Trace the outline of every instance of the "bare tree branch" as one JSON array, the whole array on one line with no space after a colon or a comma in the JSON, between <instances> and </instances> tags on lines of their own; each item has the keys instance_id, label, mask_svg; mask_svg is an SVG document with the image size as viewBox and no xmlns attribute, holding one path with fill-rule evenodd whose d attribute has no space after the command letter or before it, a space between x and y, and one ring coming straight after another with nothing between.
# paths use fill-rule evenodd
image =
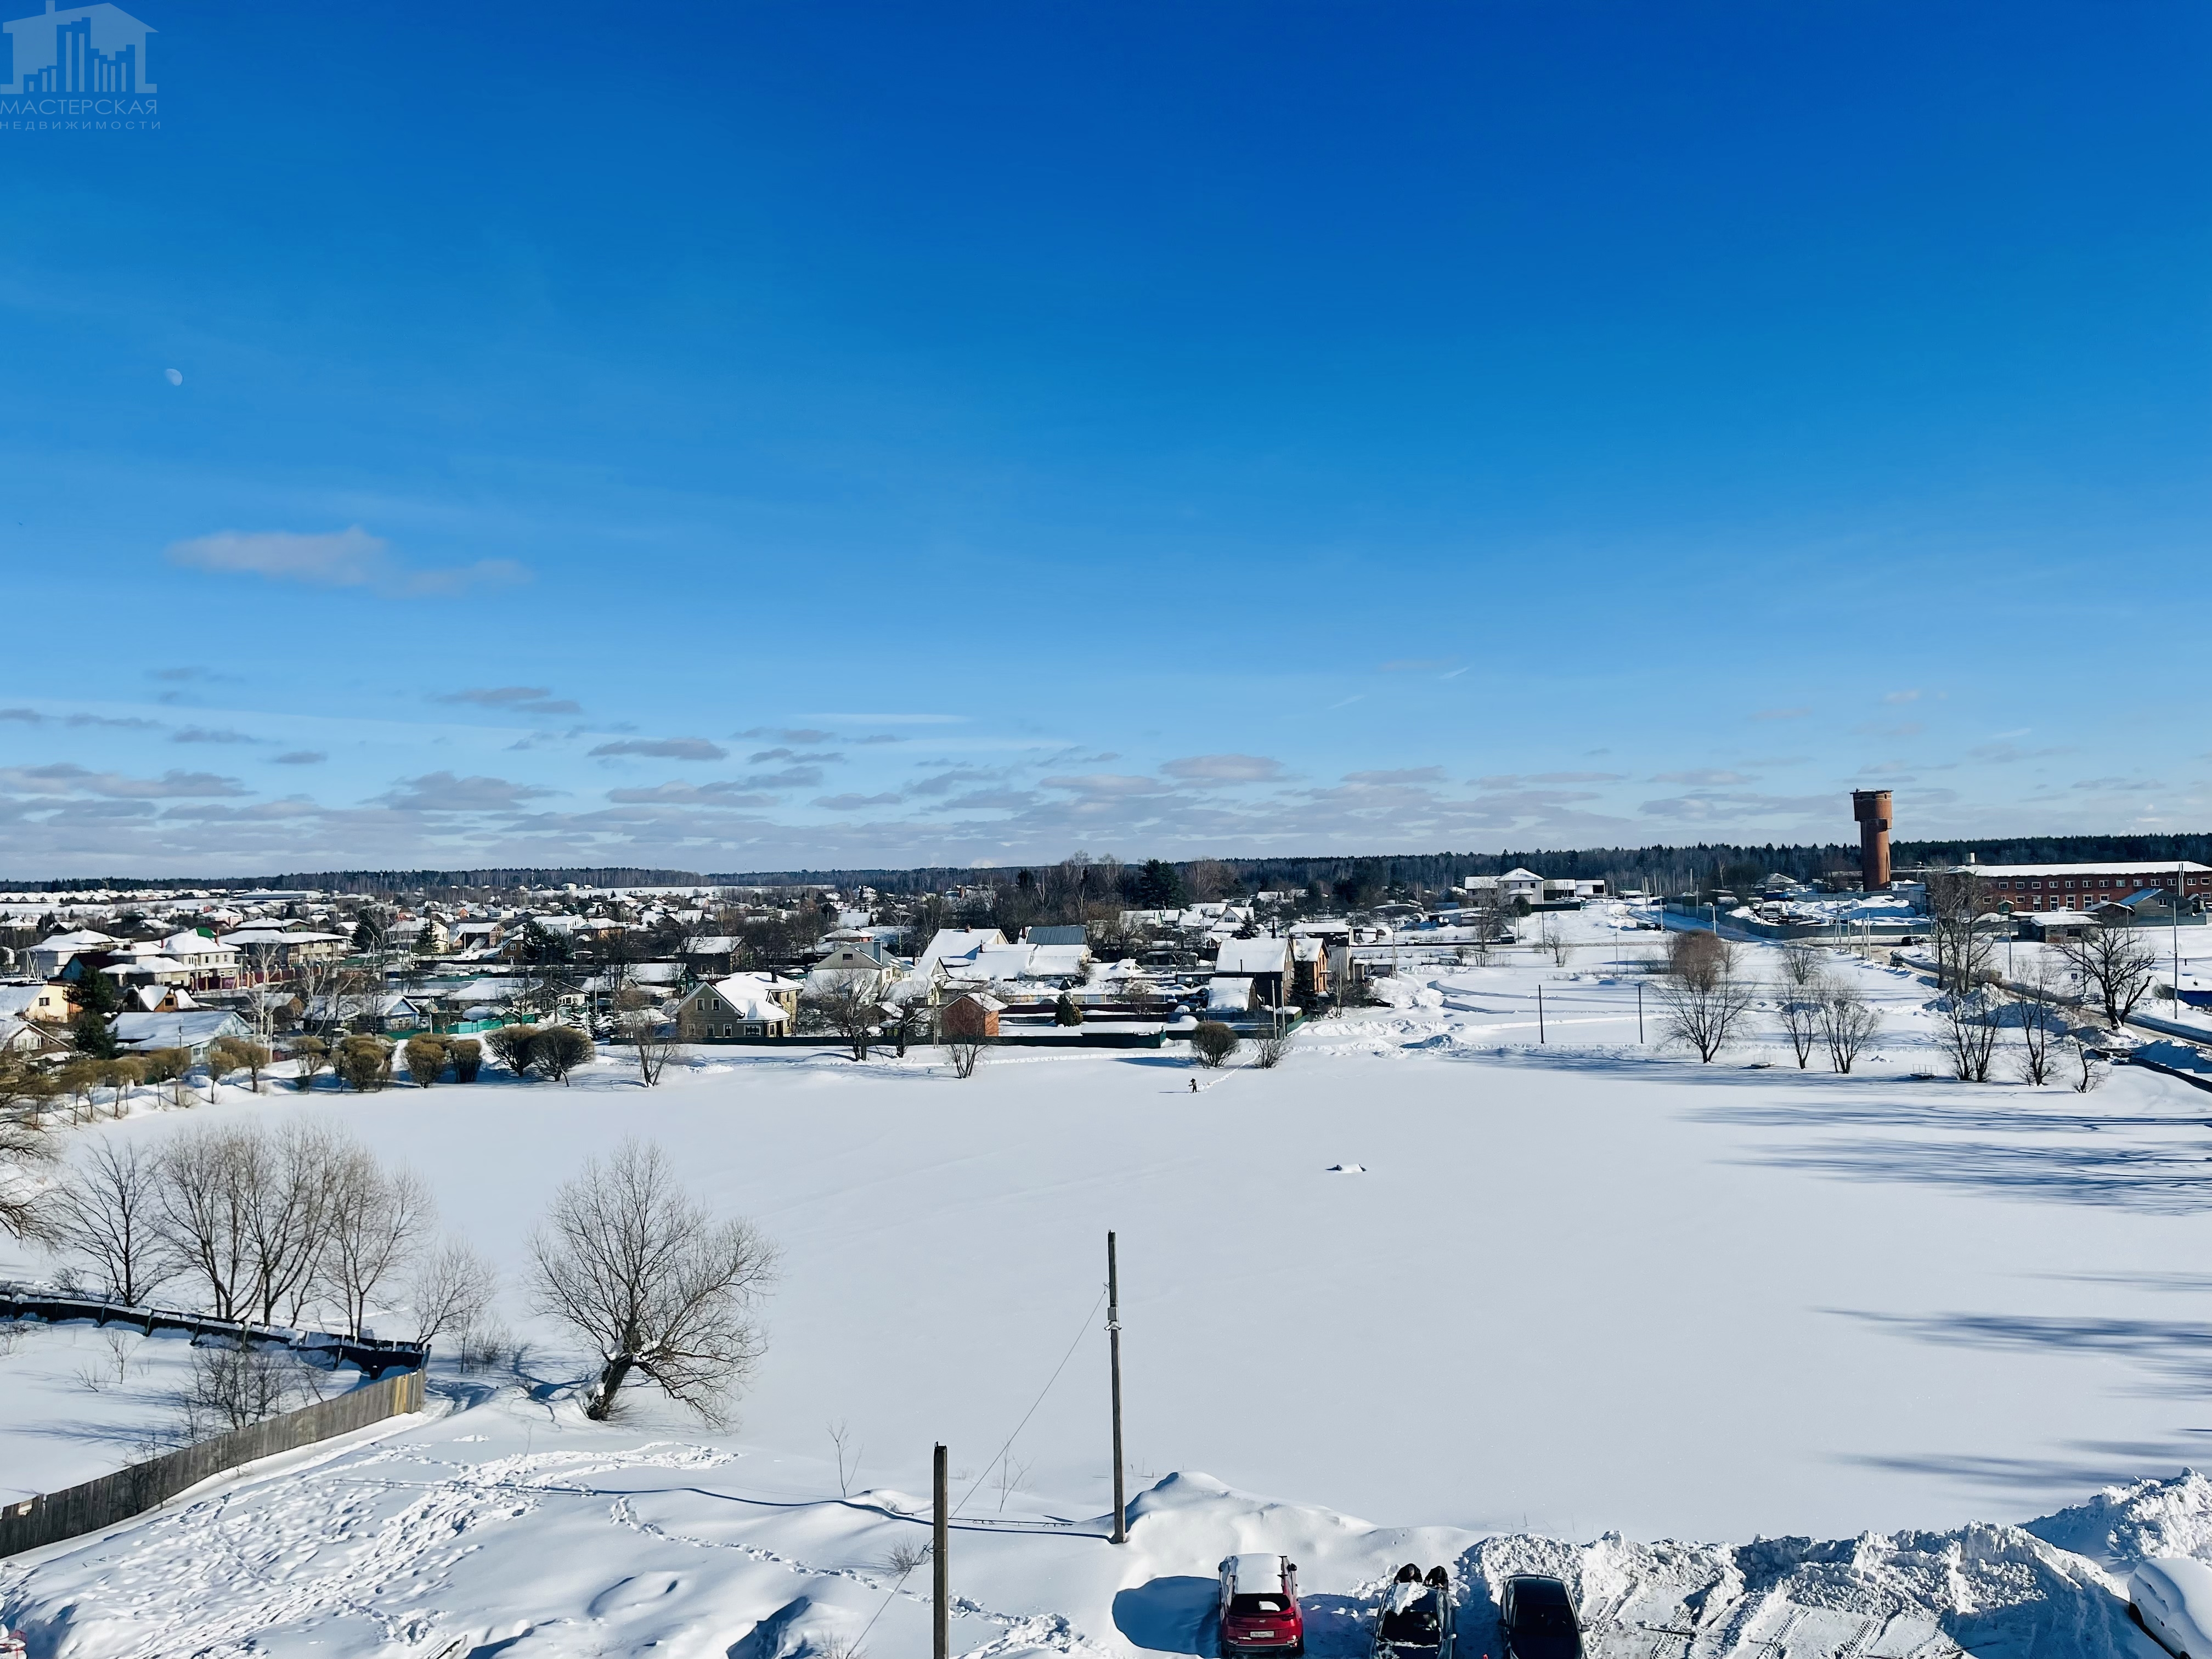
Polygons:
<instances>
[{"instance_id":1,"label":"bare tree branch","mask_svg":"<svg viewBox=\"0 0 2212 1659\"><path fill-rule=\"evenodd\" d=\"M741 1219L717 1221L677 1182L671 1161L657 1144L629 1139L605 1164L591 1159L578 1177L564 1184L531 1243L533 1285L538 1308L564 1321L592 1344L602 1366L586 1403L586 1416L602 1421L612 1413L617 1392L632 1370L641 1371L709 1423L725 1421L727 1398L744 1381L765 1350L764 1332L750 1316L775 1274L775 1249L755 1227Z\"/></svg>"}]
</instances>

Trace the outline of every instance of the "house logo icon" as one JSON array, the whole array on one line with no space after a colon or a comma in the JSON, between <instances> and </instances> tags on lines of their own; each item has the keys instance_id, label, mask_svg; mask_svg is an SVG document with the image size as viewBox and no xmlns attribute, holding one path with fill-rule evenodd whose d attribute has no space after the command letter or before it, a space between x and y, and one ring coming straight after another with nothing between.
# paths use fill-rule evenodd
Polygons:
<instances>
[{"instance_id":1,"label":"house logo icon","mask_svg":"<svg viewBox=\"0 0 2212 1659\"><path fill-rule=\"evenodd\" d=\"M9 47L9 80L0 86L0 94L43 97L64 94L108 98L152 94L159 90L148 73L147 41L155 31L110 3L56 10L54 0L46 0L44 13L0 23Z\"/></svg>"}]
</instances>

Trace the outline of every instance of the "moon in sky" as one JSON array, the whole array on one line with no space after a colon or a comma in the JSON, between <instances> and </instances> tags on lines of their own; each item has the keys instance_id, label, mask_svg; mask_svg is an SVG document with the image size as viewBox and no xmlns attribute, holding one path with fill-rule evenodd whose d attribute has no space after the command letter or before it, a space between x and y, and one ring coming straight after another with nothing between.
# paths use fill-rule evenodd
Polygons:
<instances>
[{"instance_id":1,"label":"moon in sky","mask_svg":"<svg viewBox=\"0 0 2212 1659\"><path fill-rule=\"evenodd\" d=\"M181 386L184 377L180 371L172 368L165 371L166 378L172 386Z\"/></svg>"}]
</instances>

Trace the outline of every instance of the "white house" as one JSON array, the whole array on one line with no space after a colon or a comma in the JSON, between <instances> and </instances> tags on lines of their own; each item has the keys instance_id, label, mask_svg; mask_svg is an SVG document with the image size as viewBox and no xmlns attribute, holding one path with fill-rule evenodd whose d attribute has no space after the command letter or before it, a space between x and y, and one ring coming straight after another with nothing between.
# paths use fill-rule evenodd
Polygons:
<instances>
[{"instance_id":1,"label":"white house","mask_svg":"<svg viewBox=\"0 0 2212 1659\"><path fill-rule=\"evenodd\" d=\"M191 975L191 984L195 989L228 988L236 986L240 954L237 946L195 930L177 933L160 942L160 953L179 963Z\"/></svg>"},{"instance_id":2,"label":"white house","mask_svg":"<svg viewBox=\"0 0 2212 1659\"><path fill-rule=\"evenodd\" d=\"M113 937L94 930L81 930L53 935L30 948L26 963L32 974L44 980L58 975L70 960L82 952L106 951L118 943Z\"/></svg>"},{"instance_id":3,"label":"white house","mask_svg":"<svg viewBox=\"0 0 2212 1659\"><path fill-rule=\"evenodd\" d=\"M251 1030L235 1013L224 1010L197 1010L174 1012L125 1012L115 1016L112 1031L118 1045L127 1052L180 1047L189 1050L195 1063L204 1060L209 1045L222 1038L249 1039Z\"/></svg>"},{"instance_id":4,"label":"white house","mask_svg":"<svg viewBox=\"0 0 2212 1659\"><path fill-rule=\"evenodd\" d=\"M972 967L979 952L987 947L1003 947L1009 942L998 928L939 928L915 963L914 975L927 984L941 974L955 973L962 966Z\"/></svg>"}]
</instances>

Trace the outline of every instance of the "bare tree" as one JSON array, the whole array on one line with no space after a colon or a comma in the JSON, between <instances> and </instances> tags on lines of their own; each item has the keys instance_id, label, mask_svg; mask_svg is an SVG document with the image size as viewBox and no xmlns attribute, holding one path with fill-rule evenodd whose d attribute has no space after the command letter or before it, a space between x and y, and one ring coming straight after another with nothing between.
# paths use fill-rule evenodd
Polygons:
<instances>
[{"instance_id":1,"label":"bare tree","mask_svg":"<svg viewBox=\"0 0 2212 1659\"><path fill-rule=\"evenodd\" d=\"M1855 986L1835 984L1829 987L1820 1001L1820 1030L1835 1073L1848 1075L1858 1054L1871 1042L1880 1029L1880 1015Z\"/></svg>"},{"instance_id":2,"label":"bare tree","mask_svg":"<svg viewBox=\"0 0 2212 1659\"><path fill-rule=\"evenodd\" d=\"M1938 1000L1938 1036L1958 1080L1978 1083L1988 1081L2000 1029L1995 999L1984 986L1971 989L1955 988Z\"/></svg>"},{"instance_id":3,"label":"bare tree","mask_svg":"<svg viewBox=\"0 0 2212 1659\"><path fill-rule=\"evenodd\" d=\"M361 1337L372 1301L419 1249L419 1231L434 1215L434 1207L420 1177L404 1169L386 1171L364 1148L348 1147L332 1169L322 1243L317 1255L317 1284L326 1297L337 1304L346 1332Z\"/></svg>"},{"instance_id":4,"label":"bare tree","mask_svg":"<svg viewBox=\"0 0 2212 1659\"><path fill-rule=\"evenodd\" d=\"M641 1082L646 1087L656 1086L667 1065L683 1054L675 1023L664 1018L659 1008L647 1005L630 1007L619 1017L618 1028L623 1042L629 1048L638 1067Z\"/></svg>"},{"instance_id":5,"label":"bare tree","mask_svg":"<svg viewBox=\"0 0 2212 1659\"><path fill-rule=\"evenodd\" d=\"M822 988L802 998L799 1009L801 1029L833 1032L851 1044L854 1060L865 1062L884 1015L875 996L878 975L872 970L848 970L823 976L827 981Z\"/></svg>"},{"instance_id":6,"label":"bare tree","mask_svg":"<svg viewBox=\"0 0 2212 1659\"><path fill-rule=\"evenodd\" d=\"M2074 975L2086 1000L2093 1001L2101 1009L2106 1026L2116 1030L2123 1024L2152 986L2157 964L2156 952L2128 927L2096 927L2081 936L2056 942L2052 946Z\"/></svg>"},{"instance_id":7,"label":"bare tree","mask_svg":"<svg viewBox=\"0 0 2212 1659\"><path fill-rule=\"evenodd\" d=\"M2058 985L2055 984L2047 965L2039 957L2027 975L2014 987L2015 997L2011 1007L2020 1048L2014 1065L2022 1080L2035 1087L2051 1081L2059 1065L2058 1048L2069 1027L2063 1010Z\"/></svg>"},{"instance_id":8,"label":"bare tree","mask_svg":"<svg viewBox=\"0 0 2212 1659\"><path fill-rule=\"evenodd\" d=\"M1540 931L1540 945L1556 966L1565 966L1570 959L1572 948L1556 915L1547 915Z\"/></svg>"},{"instance_id":9,"label":"bare tree","mask_svg":"<svg viewBox=\"0 0 2212 1659\"><path fill-rule=\"evenodd\" d=\"M602 1366L586 1397L586 1414L596 1421L609 1418L625 1379L636 1370L710 1423L724 1421L726 1401L765 1352L765 1335L750 1314L775 1274L775 1250L757 1229L743 1219L716 1220L678 1183L670 1159L656 1144L627 1139L604 1165L595 1158L559 1190L547 1219L530 1241L534 1285L538 1309L564 1321L594 1346Z\"/></svg>"},{"instance_id":10,"label":"bare tree","mask_svg":"<svg viewBox=\"0 0 2212 1659\"><path fill-rule=\"evenodd\" d=\"M1810 983L1786 986L1778 1007L1778 1017L1802 1070L1808 1067L1810 1055L1820 1041L1826 987L1818 981Z\"/></svg>"},{"instance_id":11,"label":"bare tree","mask_svg":"<svg viewBox=\"0 0 2212 1659\"><path fill-rule=\"evenodd\" d=\"M851 1478L857 1476L861 1448L854 1445L850 1451L851 1475L848 1474L848 1449L850 1435L847 1422L841 1419L828 1425L828 1432L835 1448L842 1496L849 1496Z\"/></svg>"},{"instance_id":12,"label":"bare tree","mask_svg":"<svg viewBox=\"0 0 2212 1659\"><path fill-rule=\"evenodd\" d=\"M1010 1450L1000 1460L995 1483L999 1491L998 1511L1003 1513L1009 1497L1022 1487L1028 1477L1033 1461L1029 1459L1016 1460Z\"/></svg>"},{"instance_id":13,"label":"bare tree","mask_svg":"<svg viewBox=\"0 0 2212 1659\"><path fill-rule=\"evenodd\" d=\"M1737 951L1711 933L1685 933L1670 939L1673 970L1656 988L1665 1038L1692 1048L1705 1064L1735 1041L1755 1002L1754 987L1737 973Z\"/></svg>"},{"instance_id":14,"label":"bare tree","mask_svg":"<svg viewBox=\"0 0 2212 1659\"><path fill-rule=\"evenodd\" d=\"M465 1348L471 1334L477 1330L496 1297L498 1279L494 1266L465 1240L452 1236L423 1260L413 1284L411 1299L416 1320L416 1340L427 1344L445 1334L455 1335Z\"/></svg>"},{"instance_id":15,"label":"bare tree","mask_svg":"<svg viewBox=\"0 0 2212 1659\"><path fill-rule=\"evenodd\" d=\"M1255 1039L1253 1065L1259 1069L1274 1069L1285 1058L1291 1047L1291 1036L1279 1021Z\"/></svg>"},{"instance_id":16,"label":"bare tree","mask_svg":"<svg viewBox=\"0 0 2212 1659\"><path fill-rule=\"evenodd\" d=\"M58 1191L47 1239L58 1251L89 1263L104 1297L127 1304L138 1304L180 1269L164 1245L160 1230L160 1162L137 1142L104 1139L93 1143Z\"/></svg>"},{"instance_id":17,"label":"bare tree","mask_svg":"<svg viewBox=\"0 0 2212 1659\"><path fill-rule=\"evenodd\" d=\"M1803 939L1786 941L1778 948L1783 981L1797 993L1811 993L1826 980L1827 968L1825 952L1820 947Z\"/></svg>"},{"instance_id":18,"label":"bare tree","mask_svg":"<svg viewBox=\"0 0 2212 1659\"><path fill-rule=\"evenodd\" d=\"M1959 869L1932 871L1925 879L1939 989L1955 991L1970 989L1986 980L1995 952L1996 933L1981 922L1984 909L1981 878L1971 866Z\"/></svg>"},{"instance_id":19,"label":"bare tree","mask_svg":"<svg viewBox=\"0 0 2212 1659\"><path fill-rule=\"evenodd\" d=\"M921 996L914 996L897 1002L883 1005L885 1021L882 1029L884 1038L893 1043L896 1055L903 1060L910 1046L927 1041L933 1020L933 1012Z\"/></svg>"},{"instance_id":20,"label":"bare tree","mask_svg":"<svg viewBox=\"0 0 2212 1659\"><path fill-rule=\"evenodd\" d=\"M2103 1054L2095 1039L2087 1030L2078 1030L2071 1034L2078 1069L2078 1076L2074 1086L2076 1092L2086 1094L2101 1086L2108 1074L2107 1071L2097 1069L2097 1063L2103 1060Z\"/></svg>"},{"instance_id":21,"label":"bare tree","mask_svg":"<svg viewBox=\"0 0 2212 1659\"><path fill-rule=\"evenodd\" d=\"M288 1349L258 1347L250 1344L197 1347L191 1351L191 1369L179 1401L185 1437L195 1440L247 1427L289 1409L302 1391L307 1373Z\"/></svg>"},{"instance_id":22,"label":"bare tree","mask_svg":"<svg viewBox=\"0 0 2212 1659\"><path fill-rule=\"evenodd\" d=\"M135 1057L142 1063L143 1080L158 1085L167 1083L171 1087L171 1104L180 1109L185 1104L185 1078L191 1067L191 1050L181 1046L145 1049Z\"/></svg>"},{"instance_id":23,"label":"bare tree","mask_svg":"<svg viewBox=\"0 0 2212 1659\"><path fill-rule=\"evenodd\" d=\"M970 1079L988 1053L988 1044L979 1037L952 1037L944 1043L947 1058L958 1079Z\"/></svg>"},{"instance_id":24,"label":"bare tree","mask_svg":"<svg viewBox=\"0 0 2212 1659\"><path fill-rule=\"evenodd\" d=\"M243 1317L254 1290L252 1212L253 1199L248 1179L251 1133L242 1128L210 1127L179 1134L165 1145L159 1156L156 1227L162 1243L179 1263L179 1273L204 1293L209 1311L222 1320Z\"/></svg>"},{"instance_id":25,"label":"bare tree","mask_svg":"<svg viewBox=\"0 0 2212 1659\"><path fill-rule=\"evenodd\" d=\"M9 1059L0 1065L0 1231L21 1239L39 1237L43 1182L38 1171L56 1155L40 1120L41 1097L25 1074L29 1069Z\"/></svg>"},{"instance_id":26,"label":"bare tree","mask_svg":"<svg viewBox=\"0 0 2212 1659\"><path fill-rule=\"evenodd\" d=\"M368 1157L329 1124L287 1120L272 1131L246 1132L237 1143L237 1178L244 1189L246 1224L252 1270L252 1298L263 1323L295 1322L319 1286L319 1266L346 1170L354 1161Z\"/></svg>"}]
</instances>

